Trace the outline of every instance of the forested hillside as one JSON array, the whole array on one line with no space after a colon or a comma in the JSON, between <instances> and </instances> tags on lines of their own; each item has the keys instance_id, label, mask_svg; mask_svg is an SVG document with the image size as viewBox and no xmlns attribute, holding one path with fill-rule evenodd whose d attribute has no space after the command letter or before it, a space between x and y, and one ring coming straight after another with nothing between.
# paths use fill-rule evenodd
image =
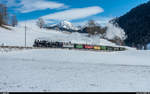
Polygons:
<instances>
[{"instance_id":1,"label":"forested hillside","mask_svg":"<svg viewBox=\"0 0 150 94\"><path fill-rule=\"evenodd\" d=\"M126 45L130 46L134 46L140 49L144 46L146 50L146 46L149 42L150 44L150 0L149 2L142 4L134 8L130 11L124 15L118 18L111 20L115 23L118 23L119 26L124 29L128 37L125 41Z\"/></svg>"}]
</instances>

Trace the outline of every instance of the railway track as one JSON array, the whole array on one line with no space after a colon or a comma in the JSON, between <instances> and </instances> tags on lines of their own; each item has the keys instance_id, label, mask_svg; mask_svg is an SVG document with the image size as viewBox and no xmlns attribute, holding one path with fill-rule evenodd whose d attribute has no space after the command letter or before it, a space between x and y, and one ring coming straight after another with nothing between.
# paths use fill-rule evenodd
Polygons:
<instances>
[{"instance_id":1,"label":"railway track","mask_svg":"<svg viewBox=\"0 0 150 94\"><path fill-rule=\"evenodd\" d=\"M33 47L29 47L17 46L0 46L0 48L4 48L15 49L33 49Z\"/></svg>"},{"instance_id":2,"label":"railway track","mask_svg":"<svg viewBox=\"0 0 150 94\"><path fill-rule=\"evenodd\" d=\"M12 51L12 50L29 50L29 49L68 49L68 50L80 50L80 51L95 51L95 52L114 52L113 50L111 51L112 50L76 49L76 48L56 48L56 47L53 47L53 48L50 47L23 47L23 46L0 46L0 52L2 50L2 51L6 51L7 53L8 51ZM3 50L2 49L3 49Z\"/></svg>"},{"instance_id":3,"label":"railway track","mask_svg":"<svg viewBox=\"0 0 150 94\"><path fill-rule=\"evenodd\" d=\"M29 49L33 49L33 47L28 47L16 46L0 46L0 52L8 52L13 51L24 50L27 49L25 50Z\"/></svg>"}]
</instances>

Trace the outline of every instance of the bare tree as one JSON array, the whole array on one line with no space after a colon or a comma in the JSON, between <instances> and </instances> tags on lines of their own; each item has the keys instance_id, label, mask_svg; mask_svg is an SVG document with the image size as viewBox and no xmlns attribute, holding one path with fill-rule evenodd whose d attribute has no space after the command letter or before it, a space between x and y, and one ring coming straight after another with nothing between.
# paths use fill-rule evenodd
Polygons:
<instances>
[{"instance_id":1,"label":"bare tree","mask_svg":"<svg viewBox=\"0 0 150 94\"><path fill-rule=\"evenodd\" d=\"M96 24L94 20L89 20L87 24L87 26L86 30L89 34L90 35L94 35L95 33L94 26L95 28Z\"/></svg>"},{"instance_id":2,"label":"bare tree","mask_svg":"<svg viewBox=\"0 0 150 94\"><path fill-rule=\"evenodd\" d=\"M3 6L4 5L0 4L0 27L3 23L3 14L2 16L3 12Z\"/></svg>"},{"instance_id":3,"label":"bare tree","mask_svg":"<svg viewBox=\"0 0 150 94\"><path fill-rule=\"evenodd\" d=\"M5 5L1 4L0 5L0 17L1 15L0 20L1 24L0 22L1 26L3 24L8 24L8 14L7 7Z\"/></svg>"},{"instance_id":4,"label":"bare tree","mask_svg":"<svg viewBox=\"0 0 150 94\"><path fill-rule=\"evenodd\" d=\"M16 26L18 22L17 21L16 15L10 16L9 12L8 14L8 9L6 5L2 4L0 4L0 26L3 25L9 25Z\"/></svg>"},{"instance_id":5,"label":"bare tree","mask_svg":"<svg viewBox=\"0 0 150 94\"><path fill-rule=\"evenodd\" d=\"M39 18L37 22L37 26L39 26L40 28L44 28L43 27L45 24L44 20L41 18Z\"/></svg>"},{"instance_id":6,"label":"bare tree","mask_svg":"<svg viewBox=\"0 0 150 94\"><path fill-rule=\"evenodd\" d=\"M90 35L102 34L102 35L106 32L107 28L108 27L104 27L104 28L99 25L93 20L89 20L87 26L86 30L89 34Z\"/></svg>"},{"instance_id":7,"label":"bare tree","mask_svg":"<svg viewBox=\"0 0 150 94\"><path fill-rule=\"evenodd\" d=\"M6 26L8 23L8 13L7 8L4 4L3 6L3 9L2 16L3 14L2 18L3 16L3 21Z\"/></svg>"},{"instance_id":8,"label":"bare tree","mask_svg":"<svg viewBox=\"0 0 150 94\"><path fill-rule=\"evenodd\" d=\"M0 12L0 26L3 24L2 15Z\"/></svg>"},{"instance_id":9,"label":"bare tree","mask_svg":"<svg viewBox=\"0 0 150 94\"><path fill-rule=\"evenodd\" d=\"M12 18L12 26L15 27L18 23L16 16L17 15L13 15Z\"/></svg>"},{"instance_id":10,"label":"bare tree","mask_svg":"<svg viewBox=\"0 0 150 94\"><path fill-rule=\"evenodd\" d=\"M89 20L88 23L88 27L95 27L96 26L96 22L93 20Z\"/></svg>"}]
</instances>

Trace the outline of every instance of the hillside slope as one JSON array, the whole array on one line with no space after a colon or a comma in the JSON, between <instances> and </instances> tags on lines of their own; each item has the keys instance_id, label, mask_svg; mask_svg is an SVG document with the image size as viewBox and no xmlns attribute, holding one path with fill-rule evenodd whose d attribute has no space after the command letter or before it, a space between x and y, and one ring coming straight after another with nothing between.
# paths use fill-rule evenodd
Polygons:
<instances>
[{"instance_id":1,"label":"hillside slope","mask_svg":"<svg viewBox=\"0 0 150 94\"><path fill-rule=\"evenodd\" d=\"M134 8L129 12L122 16L114 20L112 20L116 23L118 23L121 28L123 28L126 33L128 37L125 41L125 43L129 46L135 46L139 48L143 48L141 47L144 46L146 47L147 44L150 43L150 10L149 12L150 8L150 1L146 3L138 6Z\"/></svg>"},{"instance_id":2,"label":"hillside slope","mask_svg":"<svg viewBox=\"0 0 150 94\"><path fill-rule=\"evenodd\" d=\"M35 22L26 22L27 30L26 34L27 36L27 46L30 46L30 48L33 44L35 39L40 38L45 38L51 40L58 41L62 40L61 41L69 42L70 41L74 43L83 43L92 44L107 45L116 46L115 44L104 39L100 39L100 37L99 36L89 37L88 38L87 34L81 34L76 32L72 33L65 32L61 32L54 30L41 29L37 27L34 23ZM9 46L24 46L25 38L25 23L20 23L20 25L16 27L8 27L12 29L13 30L8 30L0 27L0 45L3 44Z\"/></svg>"}]
</instances>

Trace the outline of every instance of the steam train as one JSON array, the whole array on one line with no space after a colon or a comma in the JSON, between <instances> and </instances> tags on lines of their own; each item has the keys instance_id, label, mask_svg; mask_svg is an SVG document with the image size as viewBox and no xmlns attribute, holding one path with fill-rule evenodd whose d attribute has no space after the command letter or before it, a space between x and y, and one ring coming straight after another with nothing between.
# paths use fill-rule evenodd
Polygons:
<instances>
[{"instance_id":1,"label":"steam train","mask_svg":"<svg viewBox=\"0 0 150 94\"><path fill-rule=\"evenodd\" d=\"M49 48L63 48L74 49L78 49L91 50L95 50L110 51L123 51L127 49L122 47L117 47L107 46L97 45L83 44L79 44L68 42L62 42L54 41L40 40L35 40L33 46L34 47Z\"/></svg>"}]
</instances>

